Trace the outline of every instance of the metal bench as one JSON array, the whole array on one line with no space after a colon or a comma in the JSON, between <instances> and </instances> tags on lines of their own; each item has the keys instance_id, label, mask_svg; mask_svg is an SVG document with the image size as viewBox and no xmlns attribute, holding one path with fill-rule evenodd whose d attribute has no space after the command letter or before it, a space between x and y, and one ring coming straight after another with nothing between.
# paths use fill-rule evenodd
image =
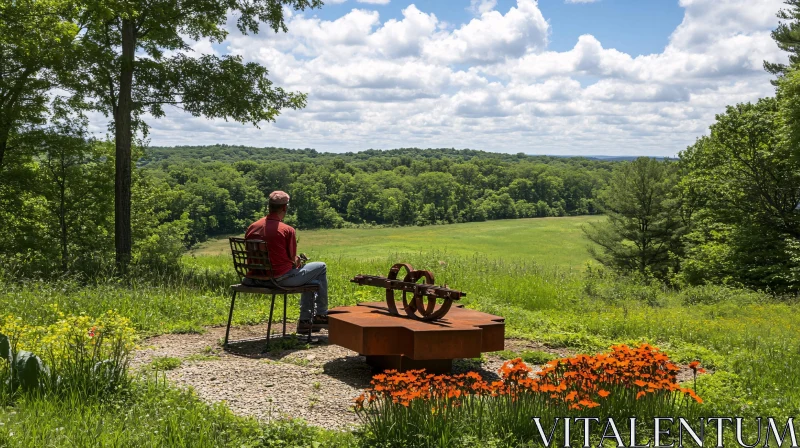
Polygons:
<instances>
[{"instance_id":1,"label":"metal bench","mask_svg":"<svg viewBox=\"0 0 800 448\"><path fill-rule=\"evenodd\" d=\"M288 294L301 294L305 292L319 292L319 285L304 285L296 287L286 287L280 286L272 275L272 268L269 259L268 247L265 241L261 240L230 237L229 241L235 269L240 278L247 278L260 281L265 286L248 286L240 283L230 286L233 292L223 347L227 349L229 345L229 335L236 298L238 293L271 295L271 300L265 350L268 351L271 338L271 327L276 295L283 294L283 328L282 337L286 338L287 298ZM310 325L307 337L310 343L313 325Z\"/></svg>"}]
</instances>

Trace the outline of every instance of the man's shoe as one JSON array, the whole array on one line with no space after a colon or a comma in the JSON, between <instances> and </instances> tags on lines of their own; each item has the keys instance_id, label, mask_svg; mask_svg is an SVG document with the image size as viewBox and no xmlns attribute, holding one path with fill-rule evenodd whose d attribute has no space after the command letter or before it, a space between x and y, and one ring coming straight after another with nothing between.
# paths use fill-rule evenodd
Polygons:
<instances>
[{"instance_id":1,"label":"man's shoe","mask_svg":"<svg viewBox=\"0 0 800 448\"><path fill-rule=\"evenodd\" d=\"M311 320L299 320L296 327L296 333L301 334L308 333L312 330L312 325Z\"/></svg>"},{"instance_id":2,"label":"man's shoe","mask_svg":"<svg viewBox=\"0 0 800 448\"><path fill-rule=\"evenodd\" d=\"M312 322L312 320L298 320L296 332L299 333L307 333L310 331L317 331L328 328L328 319L326 314L325 316L315 315Z\"/></svg>"},{"instance_id":3,"label":"man's shoe","mask_svg":"<svg viewBox=\"0 0 800 448\"><path fill-rule=\"evenodd\" d=\"M327 329L328 327L328 316L326 315L315 315L313 318L313 325L315 330L324 328Z\"/></svg>"}]
</instances>

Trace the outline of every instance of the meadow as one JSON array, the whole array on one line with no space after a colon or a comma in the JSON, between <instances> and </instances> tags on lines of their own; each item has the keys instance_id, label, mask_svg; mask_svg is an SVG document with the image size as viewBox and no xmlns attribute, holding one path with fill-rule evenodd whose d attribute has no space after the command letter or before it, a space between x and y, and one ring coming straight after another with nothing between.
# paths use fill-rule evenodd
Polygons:
<instances>
[{"instance_id":1,"label":"meadow","mask_svg":"<svg viewBox=\"0 0 800 448\"><path fill-rule=\"evenodd\" d=\"M388 254L401 255L435 251L457 256L488 256L492 258L525 259L545 265L581 269L590 258L587 249L589 242L583 238L581 227L590 222L604 219L598 216L579 216L574 217L497 220L478 223L468 223L432 226L424 226L299 231L299 248L312 258L322 260L340 257L367 260L381 260ZM226 239L216 239L201 244L189 253L197 257L218 256L229 257L230 250Z\"/></svg>"},{"instance_id":2,"label":"meadow","mask_svg":"<svg viewBox=\"0 0 800 448\"><path fill-rule=\"evenodd\" d=\"M329 265L330 306L383 299L380 289L358 287L348 281L356 273L385 275L392 263L403 261L435 273L437 282L468 292L465 306L507 317L507 336L530 339L577 353L598 353L619 342L631 345L647 342L665 350L674 361L685 364L697 359L714 374L700 376L696 389L705 401L700 412L704 415L722 415L790 417L800 412L800 324L797 320L798 304L757 292L719 286L705 286L674 289L654 281L621 277L592 264L580 227L594 217L573 217L489 222L415 228L352 229L298 232L300 250ZM43 326L57 319L56 309L64 313L98 315L112 308L129 319L139 335L203 331L204 326L225 324L229 302L227 286L236 282L227 254L227 239L212 241L186 255L180 270L144 275L132 282L104 281L90 284L67 281L51 283L2 279L0 307L6 313ZM34 401L0 415L0 445L25 446L29 444L11 442L10 434L38 423L36 442L51 441L56 428L66 426L62 418L49 423L32 416L60 414L57 406ZM254 440L272 440L253 422L239 422L225 411L190 401L179 411L215 421L229 433L258 433ZM237 305L236 324L264 322L268 309L264 301L250 298ZM227 446L242 442L238 437L215 438L203 431L210 445ZM111 404L90 404L86 412L91 418ZM125 417L111 412L108 421L123 421ZM320 441L342 440L320 432ZM297 317L296 303L289 309L289 318ZM185 430L169 427L191 440ZM152 404L143 404L142 417ZM163 417L169 423L177 415ZM167 401L178 399L168 394Z\"/></svg>"}]
</instances>

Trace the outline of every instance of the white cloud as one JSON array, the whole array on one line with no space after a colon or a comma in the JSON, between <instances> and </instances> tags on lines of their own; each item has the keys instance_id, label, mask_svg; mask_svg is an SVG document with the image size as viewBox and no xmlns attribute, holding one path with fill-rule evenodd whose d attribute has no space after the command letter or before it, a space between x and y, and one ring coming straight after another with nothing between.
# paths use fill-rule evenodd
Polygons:
<instances>
[{"instance_id":1,"label":"white cloud","mask_svg":"<svg viewBox=\"0 0 800 448\"><path fill-rule=\"evenodd\" d=\"M275 85L309 93L308 107L301 111L287 111L274 123L257 128L217 120L205 120L169 110L166 119L150 120L152 144L209 144L218 142L267 146L308 147L333 151L415 146L426 147L466 147L495 151L560 154L643 154L674 155L704 132L724 106L772 94L774 90L761 66L763 60L786 60L769 35L782 0L681 0L685 18L670 36L667 46L659 53L636 56L606 46L593 35L581 35L569 51L554 51L547 48L549 33L555 33L533 0L520 0L510 9L497 12L494 0L474 0L469 3L475 17L461 26L445 23L432 13L411 4L402 9L402 18L382 20L379 12L355 8L333 21L297 13L288 19L288 33L241 36L231 24L231 36L221 47L203 41L193 46L197 53L233 53L266 66Z\"/></svg>"},{"instance_id":2,"label":"white cloud","mask_svg":"<svg viewBox=\"0 0 800 448\"><path fill-rule=\"evenodd\" d=\"M489 11L494 10L498 0L470 0L470 5L467 10L478 16L484 13Z\"/></svg>"},{"instance_id":3,"label":"white cloud","mask_svg":"<svg viewBox=\"0 0 800 448\"><path fill-rule=\"evenodd\" d=\"M370 36L370 43L383 55L394 58L419 55L422 44L430 38L436 30L438 21L435 15L423 13L413 4L402 10L403 19L399 21L392 19L384 23L382 27Z\"/></svg>"},{"instance_id":4,"label":"white cloud","mask_svg":"<svg viewBox=\"0 0 800 448\"><path fill-rule=\"evenodd\" d=\"M467 63L478 64L499 62L507 58L519 57L531 52L545 49L549 26L534 0L518 0L517 6L510 9L505 15L493 10L483 12L480 17L473 20L450 33L443 34L437 39L430 41L423 50L429 59L442 63Z\"/></svg>"},{"instance_id":5,"label":"white cloud","mask_svg":"<svg viewBox=\"0 0 800 448\"><path fill-rule=\"evenodd\" d=\"M382 5L386 5L390 3L390 0L357 0L358 3L373 4Z\"/></svg>"}]
</instances>

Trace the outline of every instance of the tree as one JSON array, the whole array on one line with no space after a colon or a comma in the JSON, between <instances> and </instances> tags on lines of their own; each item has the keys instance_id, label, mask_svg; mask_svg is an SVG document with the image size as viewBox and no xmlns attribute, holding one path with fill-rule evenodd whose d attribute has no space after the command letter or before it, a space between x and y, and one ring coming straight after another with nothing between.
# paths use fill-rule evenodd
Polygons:
<instances>
[{"instance_id":1,"label":"tree","mask_svg":"<svg viewBox=\"0 0 800 448\"><path fill-rule=\"evenodd\" d=\"M299 109L305 106L306 94L287 92L268 81L266 68L254 63L243 63L240 56L189 56L190 47L185 38L196 40L207 38L213 42L222 42L227 35L225 26L229 14L237 15L237 27L243 33L258 33L260 22L266 22L275 32L287 30L284 20L284 7L300 10L322 6L322 0L134 0L119 2L104 0L85 0L76 20L81 27L78 60L83 67L67 80L69 85L91 108L101 111L112 118L115 141L115 244L117 265L124 271L131 257L131 150L136 130L146 133L146 125L141 119L142 114L148 113L157 118L164 115L164 105L173 105L196 116L231 119L256 125L264 121L272 121L285 108Z\"/></svg>"},{"instance_id":2,"label":"tree","mask_svg":"<svg viewBox=\"0 0 800 448\"><path fill-rule=\"evenodd\" d=\"M679 239L682 229L676 200L671 197L676 181L675 168L671 163L641 156L632 162L621 165L613 174L608 186L599 195L600 208L607 216L607 220L594 223L584 228L584 233L597 247L590 248L591 255L605 265L627 272L651 273L664 278L670 268L677 268L677 264L671 252L679 251Z\"/></svg>"},{"instance_id":3,"label":"tree","mask_svg":"<svg viewBox=\"0 0 800 448\"><path fill-rule=\"evenodd\" d=\"M86 135L86 122L58 120L52 128L32 133L29 139L35 144L40 154L40 188L47 203L47 207L57 223L61 270L67 271L71 264L70 248L78 241L84 244L77 244L84 251L100 250L94 239L98 227L102 227L110 211L110 198L108 192L110 178L106 176L107 154Z\"/></svg>"},{"instance_id":4,"label":"tree","mask_svg":"<svg viewBox=\"0 0 800 448\"><path fill-rule=\"evenodd\" d=\"M796 291L800 285L800 268L796 259L796 247L800 240L800 214L796 209L800 199L800 161L796 156L796 146L787 136L786 115L782 109L791 93L783 89L778 91L784 100L765 97L754 104L748 103L729 106L724 114L719 114L711 129L711 135L700 139L680 155L683 174L681 185L687 204L691 204L691 232L686 235L687 255L682 274L690 284L711 281L742 284L754 288L766 288L776 291ZM782 86L797 76L791 70L778 84Z\"/></svg>"},{"instance_id":5,"label":"tree","mask_svg":"<svg viewBox=\"0 0 800 448\"><path fill-rule=\"evenodd\" d=\"M26 125L41 124L47 110L48 92L58 85L57 72L72 69L65 63L73 41L78 32L78 27L69 20L67 5L59 0L17 0L0 2L0 172L3 168L6 154L11 148L14 136Z\"/></svg>"},{"instance_id":6,"label":"tree","mask_svg":"<svg viewBox=\"0 0 800 448\"><path fill-rule=\"evenodd\" d=\"M785 4L789 5L789 9L782 9L777 13L777 17L782 20L777 28L770 33L780 49L790 53L789 57L790 63L789 65L764 61L764 68L770 73L782 78L792 66L796 66L800 59L800 0L785 0Z\"/></svg>"}]
</instances>

